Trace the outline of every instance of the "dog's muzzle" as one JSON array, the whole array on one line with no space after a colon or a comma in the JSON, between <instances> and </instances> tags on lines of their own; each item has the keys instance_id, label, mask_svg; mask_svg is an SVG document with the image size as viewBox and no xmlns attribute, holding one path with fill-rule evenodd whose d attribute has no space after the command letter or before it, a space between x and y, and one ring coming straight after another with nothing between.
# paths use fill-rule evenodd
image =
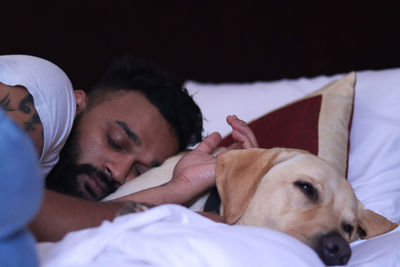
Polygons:
<instances>
[{"instance_id":1,"label":"dog's muzzle","mask_svg":"<svg viewBox=\"0 0 400 267\"><path fill-rule=\"evenodd\" d=\"M347 241L337 232L330 232L330 233L323 235L318 238L316 250L319 256L325 264L329 266L334 265L345 265L349 261L351 254L351 249Z\"/></svg>"}]
</instances>

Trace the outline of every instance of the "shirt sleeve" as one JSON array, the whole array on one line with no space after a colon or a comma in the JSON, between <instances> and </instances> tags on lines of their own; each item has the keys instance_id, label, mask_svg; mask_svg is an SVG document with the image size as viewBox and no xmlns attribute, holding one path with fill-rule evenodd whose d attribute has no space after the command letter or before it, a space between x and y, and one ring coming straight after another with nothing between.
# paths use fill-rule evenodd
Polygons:
<instances>
[{"instance_id":1,"label":"shirt sleeve","mask_svg":"<svg viewBox=\"0 0 400 267\"><path fill-rule=\"evenodd\" d=\"M44 142L42 152L40 158L40 164L44 177L47 175L57 162L59 158L59 154L69 135L72 127L76 111L76 103L71 82L63 70L54 64L46 60L36 57L24 55L10 55L6 56L0 56L0 81L5 84L12 86L20 85L25 87L33 97L35 107L41 120L43 127Z\"/></svg>"}]
</instances>

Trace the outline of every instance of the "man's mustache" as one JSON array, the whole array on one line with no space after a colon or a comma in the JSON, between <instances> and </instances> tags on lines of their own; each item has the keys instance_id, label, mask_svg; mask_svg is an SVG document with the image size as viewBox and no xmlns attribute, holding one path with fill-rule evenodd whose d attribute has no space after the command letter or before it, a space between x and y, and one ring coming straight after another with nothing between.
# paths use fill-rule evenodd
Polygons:
<instances>
[{"instance_id":1,"label":"man's mustache","mask_svg":"<svg viewBox=\"0 0 400 267\"><path fill-rule=\"evenodd\" d=\"M108 176L106 173L101 170L98 169L92 165L87 163L83 164L80 164L75 166L74 171L74 176L84 174L92 176L96 176L99 177L104 184L105 186L105 193L106 193L104 197L114 192L118 189L118 182L113 179L113 178Z\"/></svg>"}]
</instances>

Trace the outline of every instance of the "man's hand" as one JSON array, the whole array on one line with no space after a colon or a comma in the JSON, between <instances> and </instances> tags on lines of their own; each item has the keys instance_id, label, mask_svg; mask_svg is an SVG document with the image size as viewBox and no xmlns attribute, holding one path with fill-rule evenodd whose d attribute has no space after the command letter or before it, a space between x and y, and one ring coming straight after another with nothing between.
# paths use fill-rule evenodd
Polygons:
<instances>
[{"instance_id":1,"label":"man's hand","mask_svg":"<svg viewBox=\"0 0 400 267\"><path fill-rule=\"evenodd\" d=\"M183 156L176 166L173 173L173 177L169 184L169 185L181 189L176 193L181 195L187 201L186 202L203 193L208 189L215 185L215 172L216 158L211 154L221 141L221 137L219 133L213 133L207 137L192 151Z\"/></svg>"},{"instance_id":2,"label":"man's hand","mask_svg":"<svg viewBox=\"0 0 400 267\"><path fill-rule=\"evenodd\" d=\"M258 144L255 136L253 132L248 125L244 121L239 119L236 115L230 115L228 116L227 117L227 122L232 128L232 137L236 142L231 145L228 149L238 149L257 148Z\"/></svg>"},{"instance_id":3,"label":"man's hand","mask_svg":"<svg viewBox=\"0 0 400 267\"><path fill-rule=\"evenodd\" d=\"M216 158L211 154L217 147L221 141L221 137L219 133L213 133L206 138L192 151L187 154L179 161L174 170L173 177L169 184L169 185L181 189L176 193L181 195L188 201L200 195L215 185L215 180ZM221 150L220 154L227 150L238 149L257 148L258 144L254 134L248 125L244 121L233 115L227 117L227 122L233 128L232 137L236 142L229 147Z\"/></svg>"}]
</instances>

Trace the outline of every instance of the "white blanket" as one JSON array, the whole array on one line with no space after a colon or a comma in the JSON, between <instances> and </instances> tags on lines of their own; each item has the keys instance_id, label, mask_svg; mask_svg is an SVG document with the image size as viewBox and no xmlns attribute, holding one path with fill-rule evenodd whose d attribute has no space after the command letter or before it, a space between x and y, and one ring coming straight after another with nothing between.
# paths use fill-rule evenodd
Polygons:
<instances>
[{"instance_id":1,"label":"white blanket","mask_svg":"<svg viewBox=\"0 0 400 267\"><path fill-rule=\"evenodd\" d=\"M282 233L268 229L245 226L231 226L211 221L188 209L175 205L164 205L144 212L117 217L113 222L105 222L99 227L70 233L60 243L42 243L38 245L42 266L75 266L100 266L165 266L188 267L213 266L217 267L254 266L311 266L315 267L324 266L317 255L307 246L292 237ZM286 251L283 259L281 251Z\"/></svg>"},{"instance_id":2,"label":"white blanket","mask_svg":"<svg viewBox=\"0 0 400 267\"><path fill-rule=\"evenodd\" d=\"M313 250L296 239L290 236L270 229L247 226L231 226L211 221L186 208L175 205L163 205L141 213L131 214L118 217L112 222L104 222L101 226L68 234L60 243L39 243L38 247L42 266L72 267L87 266L85 267L134 266L199 267L272 266L277 267L281 266L312 267L324 266L317 255ZM359 241L352 244L353 253L348 266L400 266L400 231L397 229L392 232L367 241Z\"/></svg>"}]
</instances>

